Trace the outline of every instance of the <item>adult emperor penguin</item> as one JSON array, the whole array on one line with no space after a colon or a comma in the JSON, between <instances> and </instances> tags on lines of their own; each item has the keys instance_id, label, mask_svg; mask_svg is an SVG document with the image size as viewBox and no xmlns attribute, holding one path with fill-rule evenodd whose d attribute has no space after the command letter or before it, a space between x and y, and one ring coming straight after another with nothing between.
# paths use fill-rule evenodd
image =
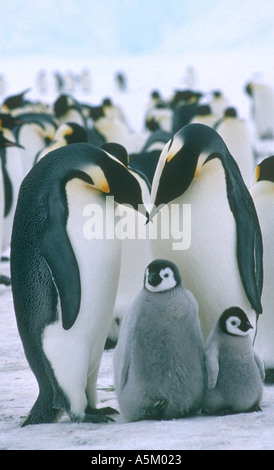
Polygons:
<instances>
[{"instance_id":1,"label":"adult emperor penguin","mask_svg":"<svg viewBox=\"0 0 274 470\"><path fill-rule=\"evenodd\" d=\"M9 178L6 165L6 149L10 148L17 145L17 143L7 137L7 129L0 129L0 240L1 254L6 246L4 241L6 234L7 228L5 224L5 218L8 214L11 206L12 193L13 191L12 184ZM0 272L0 284L5 284L3 285L9 286L11 283L10 277L5 275Z\"/></svg>"},{"instance_id":2,"label":"adult emperor penguin","mask_svg":"<svg viewBox=\"0 0 274 470\"><path fill-rule=\"evenodd\" d=\"M184 288L179 271L176 265L167 260L158 259L151 262L146 268L143 288L136 297L128 311L123 321L118 342L114 352L114 379L118 402L123 418L127 421L136 421L146 419L170 419L179 418L197 412L201 407L204 388L204 345L199 322L197 302L191 292Z\"/></svg>"},{"instance_id":3,"label":"adult emperor penguin","mask_svg":"<svg viewBox=\"0 0 274 470\"><path fill-rule=\"evenodd\" d=\"M36 163L48 153L54 150L63 146L78 142L88 142L88 137L87 130L83 127L76 123L72 122L65 122L60 124L55 133L53 140L47 145L36 155L35 162Z\"/></svg>"},{"instance_id":4,"label":"adult emperor penguin","mask_svg":"<svg viewBox=\"0 0 274 470\"><path fill-rule=\"evenodd\" d=\"M38 152L45 147L46 142L51 141L55 134L57 128L57 124L52 116L46 113L27 113L19 116L24 122L15 128L14 131L16 138L20 143L23 148L18 152L23 163L24 177L35 164L35 159Z\"/></svg>"},{"instance_id":5,"label":"adult emperor penguin","mask_svg":"<svg viewBox=\"0 0 274 470\"><path fill-rule=\"evenodd\" d=\"M264 367L262 361L255 352L249 335L249 331L252 327L245 312L238 307L229 307L221 316L206 342L205 349L205 361L207 377L207 385L205 389L203 404L203 411L208 414L228 414L244 412L259 411L263 393Z\"/></svg>"},{"instance_id":6,"label":"adult emperor penguin","mask_svg":"<svg viewBox=\"0 0 274 470\"><path fill-rule=\"evenodd\" d=\"M16 141L14 136L11 130L7 128L3 128L0 132L2 145L0 143L0 152L2 169L4 192L4 203L3 226L2 240L1 249L3 254L10 247L12 228L13 221L19 189L24 176L23 165L18 149L22 148L20 144Z\"/></svg>"},{"instance_id":7,"label":"adult emperor penguin","mask_svg":"<svg viewBox=\"0 0 274 470\"><path fill-rule=\"evenodd\" d=\"M256 81L251 81L246 85L245 90L251 99L251 117L255 128L256 136L260 139L273 139L274 135L274 92L273 87L268 84L262 82Z\"/></svg>"},{"instance_id":8,"label":"adult emperor penguin","mask_svg":"<svg viewBox=\"0 0 274 470\"><path fill-rule=\"evenodd\" d=\"M52 422L57 419L59 412L65 410L72 420L103 420L102 416L96 413L96 381L101 358L115 300L121 260L121 241L113 221L112 212L108 213L108 204L128 203L137 209L142 202L140 186L124 165L99 147L84 143L78 143L62 147L48 154L37 163L23 180L20 190L14 221L11 246L11 267L12 289L18 328L28 362L39 384L39 395L23 425ZM99 217L90 219L93 212ZM106 196L112 197L109 203Z\"/></svg>"},{"instance_id":9,"label":"adult emperor penguin","mask_svg":"<svg viewBox=\"0 0 274 470\"><path fill-rule=\"evenodd\" d=\"M223 118L216 124L215 128L219 134L220 134L237 163L241 172L243 178L248 188L251 186L255 168L255 157L251 132L247 121L239 117L236 107L230 107L225 110Z\"/></svg>"},{"instance_id":10,"label":"adult emperor penguin","mask_svg":"<svg viewBox=\"0 0 274 470\"><path fill-rule=\"evenodd\" d=\"M264 363L265 369L265 382L274 382L274 347L273 343L274 331L273 306L274 306L273 278L274 270L274 249L273 244L274 222L274 156L270 156L258 164L255 171L255 176L254 183L250 189L250 193L253 199L257 212L262 232L264 252L264 281L262 293L262 298L263 314L258 325L258 329L256 339L254 345L255 349L260 356Z\"/></svg>"},{"instance_id":11,"label":"adult emperor penguin","mask_svg":"<svg viewBox=\"0 0 274 470\"><path fill-rule=\"evenodd\" d=\"M153 258L162 256L178 264L185 287L192 291L198 302L202 332L206 340L220 313L234 303L246 310L251 321L255 322L258 316L262 312L261 297L263 271L262 262L262 239L257 214L251 197L244 183L237 164L220 136L213 128L200 124L189 124L176 133L163 150L158 163L152 185L151 199L153 206L150 214L151 226L157 233L157 237L150 237Z\"/></svg>"},{"instance_id":12,"label":"adult emperor penguin","mask_svg":"<svg viewBox=\"0 0 274 470\"><path fill-rule=\"evenodd\" d=\"M74 98L70 95L64 94L60 94L53 104L53 110L54 114L60 123L67 122L74 122L80 125L85 128L87 128L87 122L81 104Z\"/></svg>"},{"instance_id":13,"label":"adult emperor penguin","mask_svg":"<svg viewBox=\"0 0 274 470\"><path fill-rule=\"evenodd\" d=\"M195 116L191 119L190 123L198 123L206 125L213 128L216 123L216 117L213 113L209 104L202 104L197 107L197 108Z\"/></svg>"}]
</instances>

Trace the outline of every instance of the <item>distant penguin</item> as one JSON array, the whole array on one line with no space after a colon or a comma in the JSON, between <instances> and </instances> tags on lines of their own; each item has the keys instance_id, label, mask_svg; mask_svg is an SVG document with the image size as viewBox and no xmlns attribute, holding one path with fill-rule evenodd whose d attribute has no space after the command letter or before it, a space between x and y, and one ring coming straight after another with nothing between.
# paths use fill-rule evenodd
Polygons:
<instances>
[{"instance_id":1,"label":"distant penguin","mask_svg":"<svg viewBox=\"0 0 274 470\"><path fill-rule=\"evenodd\" d=\"M63 146L78 142L88 142L88 133L86 129L81 126L77 124L72 122L63 123L58 127L54 136L53 140L40 151L37 155L35 159L35 164L48 153L54 150Z\"/></svg>"},{"instance_id":2,"label":"distant penguin","mask_svg":"<svg viewBox=\"0 0 274 470\"><path fill-rule=\"evenodd\" d=\"M162 256L176 263L181 272L184 285L193 293L198 302L201 327L205 340L213 327L221 311L223 311L233 303L238 305L246 311L254 324L262 311L261 298L263 271L262 239L257 214L251 197L243 180L237 164L220 136L213 128L200 124L190 124L179 131L166 145L160 156L152 184L151 196L150 227L157 232L157 237L150 237L152 257L156 258Z\"/></svg>"},{"instance_id":3,"label":"distant penguin","mask_svg":"<svg viewBox=\"0 0 274 470\"><path fill-rule=\"evenodd\" d=\"M23 425L53 422L65 410L73 421L101 421L106 418L96 410L96 382L101 359L115 301L121 262L121 241L111 219L107 219L107 204L129 204L137 209L142 202L140 185L122 163L98 147L83 142L62 147L48 154L37 163L23 180L20 190L14 221L11 246L11 270L13 298L18 328L28 362L39 384L39 395ZM106 231L115 233L108 237ZM107 202L107 196L111 196L111 201ZM98 217L94 222L94 211Z\"/></svg>"},{"instance_id":4,"label":"distant penguin","mask_svg":"<svg viewBox=\"0 0 274 470\"><path fill-rule=\"evenodd\" d=\"M144 119L144 124L146 129L153 131L161 130L167 132L171 132L172 125L173 111L169 103L165 101L158 90L153 90L150 95L150 99L146 107Z\"/></svg>"},{"instance_id":5,"label":"distant penguin","mask_svg":"<svg viewBox=\"0 0 274 470\"><path fill-rule=\"evenodd\" d=\"M119 405L123 418L127 421L135 421L147 419L175 419L198 412L201 408L204 385L204 345L199 323L198 306L193 294L184 288L179 271L175 265L167 260L158 259L151 262L146 268L143 288L136 297L128 311L123 321L117 346L114 351L114 374L115 388Z\"/></svg>"},{"instance_id":6,"label":"distant penguin","mask_svg":"<svg viewBox=\"0 0 274 470\"><path fill-rule=\"evenodd\" d=\"M147 139L144 146L139 153L131 153L129 156L129 166L134 169L144 174L148 180L150 185L151 186L156 167L162 150L167 142L172 138L172 134L168 132L161 130L157 130L151 133Z\"/></svg>"},{"instance_id":7,"label":"distant penguin","mask_svg":"<svg viewBox=\"0 0 274 470\"><path fill-rule=\"evenodd\" d=\"M115 73L114 78L114 80L118 89L118 90L122 91L126 91L127 87L127 78L124 72L118 71L120 72Z\"/></svg>"},{"instance_id":8,"label":"distant penguin","mask_svg":"<svg viewBox=\"0 0 274 470\"><path fill-rule=\"evenodd\" d=\"M53 112L56 118L58 119L59 123L69 122L73 122L78 124L87 129L87 121L81 105L74 97L69 94L62 93L58 97L53 104Z\"/></svg>"},{"instance_id":9,"label":"distant penguin","mask_svg":"<svg viewBox=\"0 0 274 470\"><path fill-rule=\"evenodd\" d=\"M6 132L2 129L0 129L0 241L1 253L3 253L8 246L8 243L6 243L8 227L7 229L7 220L5 219L9 214L12 205L13 191L12 183L10 179L7 171L6 162L6 155L5 153L6 149L10 148L17 145L17 143L11 140L6 137ZM9 276L2 274L0 269L0 284L3 284L7 286L11 285L11 280Z\"/></svg>"},{"instance_id":10,"label":"distant penguin","mask_svg":"<svg viewBox=\"0 0 274 470\"><path fill-rule=\"evenodd\" d=\"M237 163L241 172L243 178L248 188L249 188L252 182L255 168L255 158L252 135L247 122L239 117L236 108L230 107L225 110L223 118L217 123L215 128L219 134L220 134Z\"/></svg>"},{"instance_id":11,"label":"distant penguin","mask_svg":"<svg viewBox=\"0 0 274 470\"><path fill-rule=\"evenodd\" d=\"M24 177L28 173L35 163L37 153L44 148L46 143L52 140L56 132L57 124L50 114L42 113L25 113L18 116L23 122L14 128L15 137L22 147L18 152L22 161L23 165Z\"/></svg>"},{"instance_id":12,"label":"distant penguin","mask_svg":"<svg viewBox=\"0 0 274 470\"><path fill-rule=\"evenodd\" d=\"M255 128L256 136L260 139L274 139L274 88L267 84L253 81L255 82L250 82L245 86L245 90L251 100L251 118Z\"/></svg>"},{"instance_id":13,"label":"distant penguin","mask_svg":"<svg viewBox=\"0 0 274 470\"><path fill-rule=\"evenodd\" d=\"M145 128L151 131L162 130L167 132L171 132L172 126L173 112L171 108L166 105L157 105L152 109L146 112L145 119Z\"/></svg>"},{"instance_id":14,"label":"distant penguin","mask_svg":"<svg viewBox=\"0 0 274 470\"><path fill-rule=\"evenodd\" d=\"M198 92L191 90L183 90L175 92L175 93L170 103L174 110L173 114L172 125L171 131L173 134L180 130L183 126L188 125L196 114L202 94Z\"/></svg>"},{"instance_id":15,"label":"distant penguin","mask_svg":"<svg viewBox=\"0 0 274 470\"><path fill-rule=\"evenodd\" d=\"M6 112L15 112L19 109L21 113L23 109L28 102L25 98L26 92L27 94L30 90L31 89L27 89L15 95L8 96L4 101L1 106L1 111Z\"/></svg>"},{"instance_id":16,"label":"distant penguin","mask_svg":"<svg viewBox=\"0 0 274 470\"><path fill-rule=\"evenodd\" d=\"M211 127L215 127L214 126L216 122L216 117L212 112L210 105L206 104L202 104L197 107L197 108L196 112L194 116L191 120L190 123L198 123L206 125Z\"/></svg>"},{"instance_id":17,"label":"distant penguin","mask_svg":"<svg viewBox=\"0 0 274 470\"><path fill-rule=\"evenodd\" d=\"M258 329L256 339L254 345L256 351L264 362L266 377L265 382L274 382L274 320L273 316L274 296L273 284L274 270L274 248L273 244L274 222L274 156L270 156L262 161L256 168L255 173L255 180L250 189L250 193L253 199L257 212L263 237L264 269L264 281L262 295L263 314L258 323Z\"/></svg>"},{"instance_id":18,"label":"distant penguin","mask_svg":"<svg viewBox=\"0 0 274 470\"><path fill-rule=\"evenodd\" d=\"M205 349L205 359L207 378L207 383L203 403L203 411L208 414L229 414L256 411L261 411L260 406L263 394L264 366L260 359L255 352L249 335L249 331L252 327L245 312L238 307L232 307L224 311L211 333L206 342Z\"/></svg>"},{"instance_id":19,"label":"distant penguin","mask_svg":"<svg viewBox=\"0 0 274 470\"><path fill-rule=\"evenodd\" d=\"M209 101L209 105L215 118L215 122L222 118L225 111L229 106L229 102L227 98L221 90L214 90L211 94L211 98Z\"/></svg>"},{"instance_id":20,"label":"distant penguin","mask_svg":"<svg viewBox=\"0 0 274 470\"><path fill-rule=\"evenodd\" d=\"M145 138L142 134L136 132L130 128L124 117L120 115L119 108L111 106L104 102L102 107L99 107L91 112L91 117L94 116L94 127L104 138L107 143L111 142L120 144L126 148L129 153L139 152L144 144Z\"/></svg>"},{"instance_id":21,"label":"distant penguin","mask_svg":"<svg viewBox=\"0 0 274 470\"><path fill-rule=\"evenodd\" d=\"M19 143L15 139L15 137L11 130L7 128L3 128L0 132L1 136L0 151L2 170L4 193L4 207L1 250L3 254L10 246L13 220L20 186L24 177L23 163L17 150L22 148Z\"/></svg>"}]
</instances>

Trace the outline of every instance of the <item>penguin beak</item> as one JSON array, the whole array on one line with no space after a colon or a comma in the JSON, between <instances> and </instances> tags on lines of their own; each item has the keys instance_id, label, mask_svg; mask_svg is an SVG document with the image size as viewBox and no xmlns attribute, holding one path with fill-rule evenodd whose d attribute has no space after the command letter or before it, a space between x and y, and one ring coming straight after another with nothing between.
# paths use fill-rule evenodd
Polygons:
<instances>
[{"instance_id":1,"label":"penguin beak","mask_svg":"<svg viewBox=\"0 0 274 470\"><path fill-rule=\"evenodd\" d=\"M109 154L102 149L102 150L107 157L102 163L101 168L104 174L105 180L107 186L103 192L114 197L114 200L120 204L124 204L129 205L144 215L148 218L148 212L146 211L143 200L141 187L138 181L123 163L122 163L115 157Z\"/></svg>"},{"instance_id":2,"label":"penguin beak","mask_svg":"<svg viewBox=\"0 0 274 470\"><path fill-rule=\"evenodd\" d=\"M252 325L248 320L244 325L242 329L244 330L242 331L248 331L249 329L253 329L253 326Z\"/></svg>"}]
</instances>

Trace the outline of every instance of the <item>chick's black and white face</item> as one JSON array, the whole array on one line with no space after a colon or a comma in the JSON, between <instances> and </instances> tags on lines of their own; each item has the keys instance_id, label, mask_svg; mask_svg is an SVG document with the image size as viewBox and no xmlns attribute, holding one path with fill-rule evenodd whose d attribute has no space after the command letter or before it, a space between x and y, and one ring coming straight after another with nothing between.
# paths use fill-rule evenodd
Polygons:
<instances>
[{"instance_id":1,"label":"chick's black and white face","mask_svg":"<svg viewBox=\"0 0 274 470\"><path fill-rule=\"evenodd\" d=\"M226 328L227 332L233 335L242 336L244 336L248 334L248 330L243 330L242 327L240 318L236 316L230 316L226 321Z\"/></svg>"},{"instance_id":2,"label":"chick's black and white face","mask_svg":"<svg viewBox=\"0 0 274 470\"><path fill-rule=\"evenodd\" d=\"M147 268L145 272L145 276L144 283L146 289L151 292L161 292L166 291L172 289L178 285L179 281L178 276L171 266L162 265L156 262L157 263L151 263Z\"/></svg>"},{"instance_id":3,"label":"chick's black and white face","mask_svg":"<svg viewBox=\"0 0 274 470\"><path fill-rule=\"evenodd\" d=\"M241 308L237 307L231 307L224 311L219 320L219 324L222 331L226 334L237 336L245 336L248 334L249 330L253 328L245 312Z\"/></svg>"}]
</instances>

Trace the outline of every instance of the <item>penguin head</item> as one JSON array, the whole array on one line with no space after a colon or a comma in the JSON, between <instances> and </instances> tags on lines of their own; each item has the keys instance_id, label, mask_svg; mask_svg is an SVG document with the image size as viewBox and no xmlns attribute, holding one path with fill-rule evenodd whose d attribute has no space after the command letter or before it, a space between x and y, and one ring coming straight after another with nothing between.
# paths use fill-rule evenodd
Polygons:
<instances>
[{"instance_id":1,"label":"penguin head","mask_svg":"<svg viewBox=\"0 0 274 470\"><path fill-rule=\"evenodd\" d=\"M73 109L77 110L78 112L82 112L80 104L75 100L72 96L64 94L61 94L55 101L53 105L53 109L54 113L57 118L61 118L65 116L67 112Z\"/></svg>"},{"instance_id":2,"label":"penguin head","mask_svg":"<svg viewBox=\"0 0 274 470\"><path fill-rule=\"evenodd\" d=\"M254 183L261 181L269 181L273 183L274 183L274 155L271 156L265 159L256 166L255 172Z\"/></svg>"},{"instance_id":3,"label":"penguin head","mask_svg":"<svg viewBox=\"0 0 274 470\"><path fill-rule=\"evenodd\" d=\"M254 328L249 321L248 317L242 309L238 307L231 307L223 312L219 320L219 325L222 331L226 334L237 336L247 336L249 329Z\"/></svg>"},{"instance_id":4,"label":"penguin head","mask_svg":"<svg viewBox=\"0 0 274 470\"><path fill-rule=\"evenodd\" d=\"M206 162L213 158L217 157L221 158L228 150L221 136L213 129L203 124L195 124L188 124L176 132L172 139L167 142L162 151L155 172L152 185L151 197L154 207L154 213L152 212L150 218L152 218L156 211L158 206L162 204L167 204L181 195L186 191L195 177Z\"/></svg>"},{"instance_id":5,"label":"penguin head","mask_svg":"<svg viewBox=\"0 0 274 470\"><path fill-rule=\"evenodd\" d=\"M234 107L227 107L224 112L224 117L229 117L236 118L238 114L237 113L237 109Z\"/></svg>"},{"instance_id":6,"label":"penguin head","mask_svg":"<svg viewBox=\"0 0 274 470\"><path fill-rule=\"evenodd\" d=\"M94 189L99 191L109 196L113 196L115 201L120 204L126 204L132 206L136 211L140 210L143 211L142 189L137 179L119 159L105 150L93 144L79 143L74 143L55 151L56 154L61 151L62 153L67 151L70 152L74 151L80 155L85 148L86 161L81 166L80 179L82 179ZM121 151L126 151L121 145Z\"/></svg>"},{"instance_id":7,"label":"penguin head","mask_svg":"<svg viewBox=\"0 0 274 470\"><path fill-rule=\"evenodd\" d=\"M156 259L150 263L147 267L145 271L144 280L144 285L145 289L151 292L156 293L167 291L173 289L182 283L180 274L178 269L176 265L168 260L160 259Z\"/></svg>"},{"instance_id":8,"label":"penguin head","mask_svg":"<svg viewBox=\"0 0 274 470\"><path fill-rule=\"evenodd\" d=\"M7 147L17 147L23 149L24 147L17 142L9 139L14 137L12 133L6 129L4 130L0 128L0 149L3 149ZM1 125L1 120L0 122L0 127ZM9 136L11 135L12 137Z\"/></svg>"},{"instance_id":9,"label":"penguin head","mask_svg":"<svg viewBox=\"0 0 274 470\"><path fill-rule=\"evenodd\" d=\"M17 108L22 107L25 105L24 95L31 90L29 89L27 89L22 92L16 95L13 95L6 98L2 105L2 110L7 111L12 111Z\"/></svg>"},{"instance_id":10,"label":"penguin head","mask_svg":"<svg viewBox=\"0 0 274 470\"><path fill-rule=\"evenodd\" d=\"M55 134L54 139L57 140L60 138L66 140L67 144L71 144L75 142L87 142L87 133L85 129L83 127L76 123L72 122L68 122L60 125Z\"/></svg>"}]
</instances>

